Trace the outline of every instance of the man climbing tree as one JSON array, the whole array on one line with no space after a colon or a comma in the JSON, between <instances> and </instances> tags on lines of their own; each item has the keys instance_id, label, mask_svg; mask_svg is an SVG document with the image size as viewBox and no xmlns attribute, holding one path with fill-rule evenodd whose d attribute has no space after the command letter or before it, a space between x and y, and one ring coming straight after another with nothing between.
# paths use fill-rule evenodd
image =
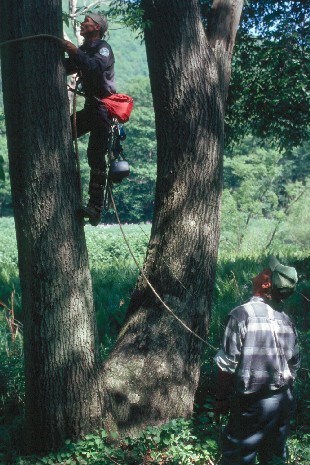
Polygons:
<instances>
[{"instance_id":1,"label":"man climbing tree","mask_svg":"<svg viewBox=\"0 0 310 465\"><path fill-rule=\"evenodd\" d=\"M114 54L108 43L101 38L107 33L108 25L105 17L95 14L89 13L81 24L81 34L84 38L84 44L79 48L69 41L64 41L64 49L70 55L66 62L67 74L78 73L83 92L86 98L84 109L78 112L72 116L72 131L75 135L75 123L78 137L90 131L87 153L88 162L91 169L90 174L89 192L90 198L87 206L81 209L81 215L89 220L91 224L95 226L100 222L103 205L104 189L107 178L105 156L108 149L109 132L111 123L109 118L108 111L101 99L109 96L115 92L114 73Z\"/></svg>"}]
</instances>

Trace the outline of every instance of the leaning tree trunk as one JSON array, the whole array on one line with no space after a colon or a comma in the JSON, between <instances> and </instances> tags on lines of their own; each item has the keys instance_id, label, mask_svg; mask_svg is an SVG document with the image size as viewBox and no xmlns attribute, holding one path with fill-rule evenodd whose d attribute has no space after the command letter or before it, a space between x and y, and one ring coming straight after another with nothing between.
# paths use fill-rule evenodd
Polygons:
<instances>
[{"instance_id":1,"label":"leaning tree trunk","mask_svg":"<svg viewBox=\"0 0 310 465\"><path fill-rule=\"evenodd\" d=\"M27 449L33 451L43 451L57 446L67 437L74 438L100 424L100 415L97 380L97 357L95 351L95 325L91 284L83 226L77 215L79 196L77 175L70 137L69 112L67 101L65 75L62 59L63 55L59 42L49 39L36 39L2 47L2 69L4 104L6 121L12 194L17 238L23 310L26 390L26 421ZM3 0L1 6L1 41L44 33L62 36L61 0Z\"/></svg>"},{"instance_id":2,"label":"leaning tree trunk","mask_svg":"<svg viewBox=\"0 0 310 465\"><path fill-rule=\"evenodd\" d=\"M220 230L219 216L221 192L225 102L230 75L231 53L243 1L215 1L208 38L203 28L197 0L143 0L145 19L151 21L151 26L144 31L155 113L158 148L158 167L154 218L144 271L148 278L162 298L185 323L203 339L207 336ZM125 324L120 334L115 348L105 366L106 426L122 431L133 432L147 424L158 424L179 416L189 416L192 412L194 397L199 377L199 364L202 347L202 342L172 317L154 295L144 279L140 277L130 304Z\"/></svg>"}]
</instances>

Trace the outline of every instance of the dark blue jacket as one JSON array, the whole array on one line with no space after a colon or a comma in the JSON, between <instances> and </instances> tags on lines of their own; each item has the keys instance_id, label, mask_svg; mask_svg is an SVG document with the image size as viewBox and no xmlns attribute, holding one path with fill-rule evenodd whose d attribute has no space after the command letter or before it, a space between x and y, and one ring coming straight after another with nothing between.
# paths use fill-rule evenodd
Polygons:
<instances>
[{"instance_id":1,"label":"dark blue jacket","mask_svg":"<svg viewBox=\"0 0 310 465\"><path fill-rule=\"evenodd\" d=\"M114 77L114 65L115 61L113 52L110 46L105 40L98 39L90 43L84 44L78 49L76 56L75 54L66 59L65 63L67 74L72 74L77 72L79 74L82 86L82 91L85 93L86 97L94 97L102 98L110 95L116 92Z\"/></svg>"}]
</instances>

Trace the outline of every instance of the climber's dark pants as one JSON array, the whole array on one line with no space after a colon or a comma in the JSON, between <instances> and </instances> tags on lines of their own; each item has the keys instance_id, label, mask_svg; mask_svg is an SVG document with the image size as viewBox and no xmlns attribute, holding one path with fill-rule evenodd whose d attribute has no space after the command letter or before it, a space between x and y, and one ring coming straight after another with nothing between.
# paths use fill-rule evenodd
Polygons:
<instances>
[{"instance_id":1,"label":"climber's dark pants","mask_svg":"<svg viewBox=\"0 0 310 465\"><path fill-rule=\"evenodd\" d=\"M104 188L106 176L106 165L105 156L108 150L109 133L111 124L108 117L108 113L106 107L100 102L94 99L86 100L84 108L76 113L76 120L77 138L89 132L89 139L87 153L88 163L91 169L90 173L89 194L89 205L93 206L100 210L102 209ZM72 133L74 138L73 116L71 117Z\"/></svg>"},{"instance_id":2,"label":"climber's dark pants","mask_svg":"<svg viewBox=\"0 0 310 465\"><path fill-rule=\"evenodd\" d=\"M254 399L245 395L241 398L235 399L232 405L229 421L222 434L221 444L222 458L219 465L254 465L257 454L258 456L260 465L267 465L271 462L273 457L277 457L279 463L285 463L286 459L286 440L288 436L290 420L294 412L295 404L290 388L274 392L274 394L267 397Z\"/></svg>"},{"instance_id":3,"label":"climber's dark pants","mask_svg":"<svg viewBox=\"0 0 310 465\"><path fill-rule=\"evenodd\" d=\"M106 166L105 159L105 155L108 149L108 143L110 127L110 123L106 107L100 102L94 99L86 100L84 108L76 113L77 138L89 132L89 139L87 151L88 165L94 169L105 170ZM73 116L71 119L73 137L74 137L73 122Z\"/></svg>"}]
</instances>

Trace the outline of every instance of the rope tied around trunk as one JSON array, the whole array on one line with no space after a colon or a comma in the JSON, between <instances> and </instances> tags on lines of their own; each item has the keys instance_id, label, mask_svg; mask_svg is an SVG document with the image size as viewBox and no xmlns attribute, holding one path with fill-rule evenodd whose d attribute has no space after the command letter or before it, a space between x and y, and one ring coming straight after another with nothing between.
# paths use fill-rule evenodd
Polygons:
<instances>
[{"instance_id":1,"label":"rope tied around trunk","mask_svg":"<svg viewBox=\"0 0 310 465\"><path fill-rule=\"evenodd\" d=\"M20 42L37 39L46 38L44 39L49 39L57 41L62 45L63 45L63 39L57 36L52 35L48 34L36 34L38 35L34 35L23 37L18 38L14 39L11 39L0 43L0 47L13 44Z\"/></svg>"}]
</instances>

